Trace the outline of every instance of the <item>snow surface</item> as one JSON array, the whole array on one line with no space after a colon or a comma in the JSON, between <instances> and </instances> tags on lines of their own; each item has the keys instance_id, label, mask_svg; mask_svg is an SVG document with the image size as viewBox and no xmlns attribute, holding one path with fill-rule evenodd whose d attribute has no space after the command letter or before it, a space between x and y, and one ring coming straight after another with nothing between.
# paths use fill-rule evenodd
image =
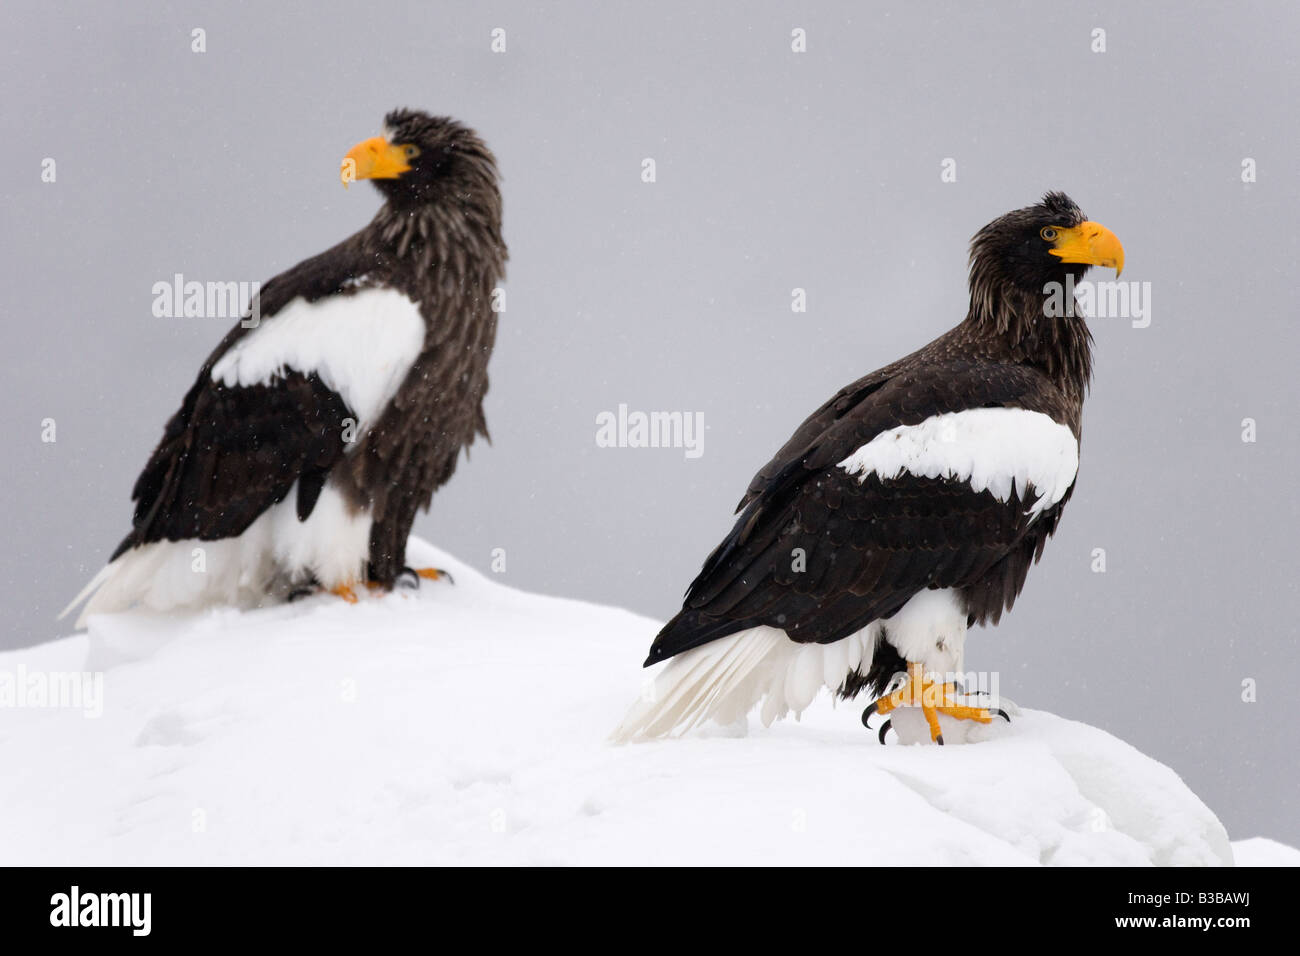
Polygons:
<instances>
[{"instance_id":1,"label":"snow surface","mask_svg":"<svg viewBox=\"0 0 1300 956\"><path fill-rule=\"evenodd\" d=\"M407 559L448 569L456 579L348 605L327 595L256 611L217 610L182 618L135 613L94 617L89 633L0 656L0 673L103 669L103 714L96 720L75 709L0 708L0 864L947 864L1227 864L1233 855L1222 825L1172 771L1101 730L1029 709L995 738L966 747L880 747L858 722L861 705L833 707L824 695L804 716L741 736L715 728L678 739L614 747L606 739L647 678L638 666L658 624L625 611L509 590L414 538ZM1253 860L1294 850L1254 839L1240 845Z\"/></svg>"},{"instance_id":2,"label":"snow surface","mask_svg":"<svg viewBox=\"0 0 1300 956\"><path fill-rule=\"evenodd\" d=\"M1300 867L1300 850L1266 838L1253 838L1232 842L1236 866L1269 867Z\"/></svg>"}]
</instances>

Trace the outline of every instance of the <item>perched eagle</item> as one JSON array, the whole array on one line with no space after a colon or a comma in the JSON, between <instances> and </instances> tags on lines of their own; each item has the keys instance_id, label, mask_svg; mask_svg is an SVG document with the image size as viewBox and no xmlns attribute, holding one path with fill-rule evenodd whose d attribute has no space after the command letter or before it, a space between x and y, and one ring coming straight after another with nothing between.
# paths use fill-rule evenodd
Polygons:
<instances>
[{"instance_id":1,"label":"perched eagle","mask_svg":"<svg viewBox=\"0 0 1300 956\"><path fill-rule=\"evenodd\" d=\"M387 200L371 223L353 236L263 284L255 309L225 337L205 363L133 488L134 524L105 567L63 613L90 597L78 625L93 613L139 606L158 610L224 603L246 606L318 588L352 601L359 582L389 590L405 570L405 544L418 507L429 508L433 492L453 475L461 450L487 431L482 404L496 328L492 297L508 256L501 229L502 204L493 154L474 132L452 119L401 109L386 115L384 135L360 142L342 161L341 179L371 179ZM413 573L436 578L436 568Z\"/></svg>"},{"instance_id":2,"label":"perched eagle","mask_svg":"<svg viewBox=\"0 0 1300 956\"><path fill-rule=\"evenodd\" d=\"M920 704L933 740L943 742L938 714L988 722L989 710L963 704L954 685L931 677L961 672L966 628L978 622L996 622L1012 605L1072 494L1077 469L1082 403L1091 373L1091 335L1078 310L1052 307L1092 265L1123 269L1123 249L1113 233L1087 218L1065 194L1052 191L1038 204L1006 214L977 232L970 247L969 311L961 323L923 348L845 387L809 417L748 486L734 527L705 562L678 612L654 639L646 667L674 657L645 698L634 705L614 735L619 740L670 735L711 719L725 724L740 720L761 701L764 724L807 706L823 686L846 700L866 688L878 697L877 712Z\"/></svg>"}]
</instances>

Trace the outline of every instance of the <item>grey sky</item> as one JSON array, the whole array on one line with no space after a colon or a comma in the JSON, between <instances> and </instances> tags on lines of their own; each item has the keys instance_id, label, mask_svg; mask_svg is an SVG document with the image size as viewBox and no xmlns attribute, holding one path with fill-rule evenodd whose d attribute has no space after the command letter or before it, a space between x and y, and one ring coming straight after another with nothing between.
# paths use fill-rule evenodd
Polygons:
<instances>
[{"instance_id":1,"label":"grey sky","mask_svg":"<svg viewBox=\"0 0 1300 956\"><path fill-rule=\"evenodd\" d=\"M1260 834L1300 843L1289 707L1297 660L1296 370L1298 9L1294 4L812 4L660 3L227 4L208 12L158 5L8 3L3 60L3 351L9 541L0 559L11 600L0 648L46 641L64 632L52 616L100 565L128 526L130 484L226 322L152 317L150 287L178 272L197 280L262 281L363 226L380 204L374 189L338 186L338 160L399 104L455 115L481 131L501 161L511 264L487 410L494 445L478 447L415 530L486 572L494 547L507 550L506 584L669 616L749 480L804 416L843 384L929 341L964 314L966 242L984 222L1060 187L1124 241L1128 278L1152 284L1151 327L1100 319L1077 490L1057 536L1004 624L970 635L968 666L1001 672L1008 697L1108 729L1178 770L1239 838ZM619 407L704 414L704 452L597 447L596 417ZM807 29L808 53L790 52L792 28ZM808 312L791 313L792 288L807 289ZM1257 160L1258 183L1242 184L1242 158ZM489 51L492 28L506 29L507 53ZM190 52L192 28L206 29L207 53ZM1258 421L1258 442L1240 441L1245 417ZM656 159L657 183L640 181L643 158ZM41 183L43 158L57 160L57 182ZM1093 28L1107 30L1107 52L1090 51ZM957 182L939 181L945 157L957 160ZM1242 681L1254 678L1259 702L1242 703ZM40 441L45 418L57 421L57 442ZM1107 572L1092 572L1093 549L1105 548Z\"/></svg>"}]
</instances>

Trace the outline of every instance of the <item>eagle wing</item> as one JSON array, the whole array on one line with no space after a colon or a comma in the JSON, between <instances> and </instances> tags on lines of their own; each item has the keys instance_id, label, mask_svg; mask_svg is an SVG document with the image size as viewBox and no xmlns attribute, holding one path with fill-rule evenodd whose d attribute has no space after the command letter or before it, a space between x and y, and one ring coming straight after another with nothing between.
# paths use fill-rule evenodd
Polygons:
<instances>
[{"instance_id":1,"label":"eagle wing","mask_svg":"<svg viewBox=\"0 0 1300 956\"><path fill-rule=\"evenodd\" d=\"M298 481L297 512L301 521L311 514L328 472L346 452L345 427L356 418L345 399L315 373L286 366L263 382L240 384L213 378L213 367L226 355L297 299L310 304L330 296L349 294L367 264L356 241L348 240L272 278L259 292L259 323L242 322L230 331L203 365L179 409L166 425L162 438L136 482L132 494L135 505L132 529L111 556L115 558L137 545L163 540L214 540L240 535L269 507L285 499Z\"/></svg>"},{"instance_id":2,"label":"eagle wing","mask_svg":"<svg viewBox=\"0 0 1300 956\"><path fill-rule=\"evenodd\" d=\"M740 517L688 590L682 611L664 627L651 648L647 666L726 635L762 624L783 629L793 641L827 643L842 639L875 620L891 616L922 588L964 587L993 579L998 585L972 607L972 618L998 617L1014 600L1056 523L1068 493L1039 514L1028 513L1039 495L1012 491L1004 500L959 478L918 476L905 472L884 481L874 473L858 476L836 466L878 435L899 425L916 425L936 415L980 408L1018 408L1050 414L1061 403L1059 394L1043 375L1025 367L962 359L935 366L899 363L847 386L808 418L781 450L755 477L738 509Z\"/></svg>"}]
</instances>

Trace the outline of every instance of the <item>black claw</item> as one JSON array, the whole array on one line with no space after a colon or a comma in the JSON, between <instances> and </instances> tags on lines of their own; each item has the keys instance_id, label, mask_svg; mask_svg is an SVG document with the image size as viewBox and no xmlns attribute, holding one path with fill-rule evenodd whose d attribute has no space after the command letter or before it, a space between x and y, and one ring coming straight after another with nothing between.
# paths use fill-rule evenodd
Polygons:
<instances>
[{"instance_id":1,"label":"black claw","mask_svg":"<svg viewBox=\"0 0 1300 956\"><path fill-rule=\"evenodd\" d=\"M937 745L943 746L944 742L942 734L940 734L934 739Z\"/></svg>"},{"instance_id":2,"label":"black claw","mask_svg":"<svg viewBox=\"0 0 1300 956\"><path fill-rule=\"evenodd\" d=\"M314 587L304 586L292 589L287 596L286 601L291 603L301 599L318 593L318 589Z\"/></svg>"},{"instance_id":3,"label":"black claw","mask_svg":"<svg viewBox=\"0 0 1300 956\"><path fill-rule=\"evenodd\" d=\"M885 737L892 724L892 719L887 719L881 726L878 733L878 740L881 746L885 745Z\"/></svg>"},{"instance_id":4,"label":"black claw","mask_svg":"<svg viewBox=\"0 0 1300 956\"><path fill-rule=\"evenodd\" d=\"M1000 716L1009 723L1010 722L1010 718L1006 711L1000 708L996 708L993 712Z\"/></svg>"},{"instance_id":5,"label":"black claw","mask_svg":"<svg viewBox=\"0 0 1300 956\"><path fill-rule=\"evenodd\" d=\"M861 720L864 727L870 730L869 719L875 715L878 701L874 701L866 707L862 713Z\"/></svg>"}]
</instances>

